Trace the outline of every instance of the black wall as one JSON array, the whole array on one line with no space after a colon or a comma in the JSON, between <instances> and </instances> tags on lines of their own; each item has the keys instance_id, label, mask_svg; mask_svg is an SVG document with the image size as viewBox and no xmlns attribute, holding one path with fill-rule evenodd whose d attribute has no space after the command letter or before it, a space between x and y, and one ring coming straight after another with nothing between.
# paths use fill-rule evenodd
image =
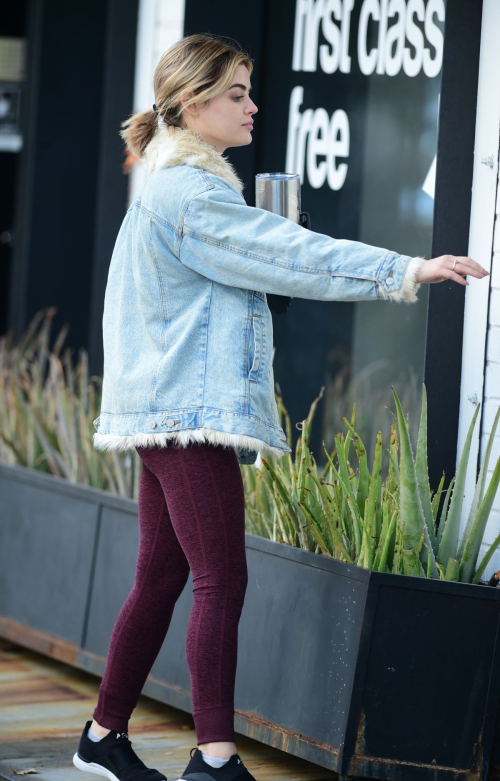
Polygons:
<instances>
[{"instance_id":1,"label":"black wall","mask_svg":"<svg viewBox=\"0 0 500 781\"><path fill-rule=\"evenodd\" d=\"M19 336L39 309L52 305L59 307L53 327L53 337L65 322L71 327L65 344L74 348L89 347L89 325L95 311L91 301L95 278L101 275L101 263L107 268L115 237L126 206L128 181L121 171L123 152L118 133L120 122L132 111L137 20L137 0L94 0L83 5L56 0L31 0L28 12L28 70L23 116L24 141L18 190L13 272L10 291L9 324Z\"/></svg>"},{"instance_id":2,"label":"black wall","mask_svg":"<svg viewBox=\"0 0 500 781\"><path fill-rule=\"evenodd\" d=\"M19 168L20 152L0 151L0 180L2 184L0 188L0 334L4 334L8 326L8 320L7 315L12 262L12 255L15 237L14 230L14 222L15 218L14 209ZM26 2L20 0L14 4L10 3L3 8L0 17L0 37L26 38L27 13Z\"/></svg>"}]
</instances>

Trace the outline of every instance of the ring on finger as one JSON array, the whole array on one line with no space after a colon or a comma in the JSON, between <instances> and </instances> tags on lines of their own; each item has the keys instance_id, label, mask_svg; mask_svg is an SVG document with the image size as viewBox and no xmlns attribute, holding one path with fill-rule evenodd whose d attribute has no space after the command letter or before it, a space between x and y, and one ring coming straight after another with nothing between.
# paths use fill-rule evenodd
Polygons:
<instances>
[{"instance_id":1,"label":"ring on finger","mask_svg":"<svg viewBox=\"0 0 500 781\"><path fill-rule=\"evenodd\" d=\"M459 261L457 260L459 259L455 258L452 270L454 271L457 263Z\"/></svg>"}]
</instances>

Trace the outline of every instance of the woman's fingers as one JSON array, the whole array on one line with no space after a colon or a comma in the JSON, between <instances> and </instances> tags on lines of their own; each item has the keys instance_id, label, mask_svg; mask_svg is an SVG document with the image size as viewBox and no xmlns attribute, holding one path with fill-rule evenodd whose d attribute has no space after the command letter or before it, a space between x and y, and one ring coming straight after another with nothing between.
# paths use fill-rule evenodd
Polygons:
<instances>
[{"instance_id":1,"label":"woman's fingers","mask_svg":"<svg viewBox=\"0 0 500 781\"><path fill-rule=\"evenodd\" d=\"M453 271L452 270L447 278L465 286L469 284L465 279L465 278L461 276L457 273Z\"/></svg>"},{"instance_id":2,"label":"woman's fingers","mask_svg":"<svg viewBox=\"0 0 500 781\"><path fill-rule=\"evenodd\" d=\"M459 270L463 274L471 274L478 278L488 275L489 272L478 263L469 257L465 256L450 256L452 261L452 268L456 258L455 271Z\"/></svg>"},{"instance_id":3,"label":"woman's fingers","mask_svg":"<svg viewBox=\"0 0 500 781\"><path fill-rule=\"evenodd\" d=\"M459 284L466 285L469 283L463 277L471 275L477 278L482 278L489 275L489 272L478 263L468 256L462 256L444 255L422 263L416 277L416 281L426 283L440 282L446 279L451 279Z\"/></svg>"}]
</instances>

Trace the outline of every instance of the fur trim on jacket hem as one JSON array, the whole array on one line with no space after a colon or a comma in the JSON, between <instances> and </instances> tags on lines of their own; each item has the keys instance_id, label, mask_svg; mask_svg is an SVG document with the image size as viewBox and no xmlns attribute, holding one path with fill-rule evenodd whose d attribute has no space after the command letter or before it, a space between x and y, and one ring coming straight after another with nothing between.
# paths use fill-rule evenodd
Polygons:
<instances>
[{"instance_id":1,"label":"fur trim on jacket hem","mask_svg":"<svg viewBox=\"0 0 500 781\"><path fill-rule=\"evenodd\" d=\"M265 442L253 437L227 432L223 432L211 429L201 428L169 433L123 435L101 434L97 433L93 435L93 448L102 451L124 451L133 450L137 447L167 447L170 441L174 441L184 448L191 442L207 442L224 446L259 452L263 455L272 455L278 458L283 457L287 451L269 445Z\"/></svg>"},{"instance_id":2,"label":"fur trim on jacket hem","mask_svg":"<svg viewBox=\"0 0 500 781\"><path fill-rule=\"evenodd\" d=\"M389 293L381 286L382 298L399 302L413 303L418 300L417 294L420 287L420 283L416 283L415 279L419 269L422 264L426 259L418 256L412 258L408 263L403 280L402 287L397 291Z\"/></svg>"}]
</instances>

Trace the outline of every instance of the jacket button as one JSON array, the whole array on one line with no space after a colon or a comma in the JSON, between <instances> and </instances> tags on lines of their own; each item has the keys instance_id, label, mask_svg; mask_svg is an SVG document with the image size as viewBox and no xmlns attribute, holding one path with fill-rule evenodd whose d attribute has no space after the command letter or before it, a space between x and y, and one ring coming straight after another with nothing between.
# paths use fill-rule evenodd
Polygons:
<instances>
[{"instance_id":1,"label":"jacket button","mask_svg":"<svg viewBox=\"0 0 500 781\"><path fill-rule=\"evenodd\" d=\"M166 424L168 427L172 427L174 424L174 420L172 419L167 419Z\"/></svg>"},{"instance_id":2,"label":"jacket button","mask_svg":"<svg viewBox=\"0 0 500 781\"><path fill-rule=\"evenodd\" d=\"M150 425L149 423L151 429L154 429L156 426L157 425L155 421L154 420L150 421Z\"/></svg>"},{"instance_id":3,"label":"jacket button","mask_svg":"<svg viewBox=\"0 0 500 781\"><path fill-rule=\"evenodd\" d=\"M390 286L394 284L394 280L393 277L388 277L386 280L386 284Z\"/></svg>"}]
</instances>

